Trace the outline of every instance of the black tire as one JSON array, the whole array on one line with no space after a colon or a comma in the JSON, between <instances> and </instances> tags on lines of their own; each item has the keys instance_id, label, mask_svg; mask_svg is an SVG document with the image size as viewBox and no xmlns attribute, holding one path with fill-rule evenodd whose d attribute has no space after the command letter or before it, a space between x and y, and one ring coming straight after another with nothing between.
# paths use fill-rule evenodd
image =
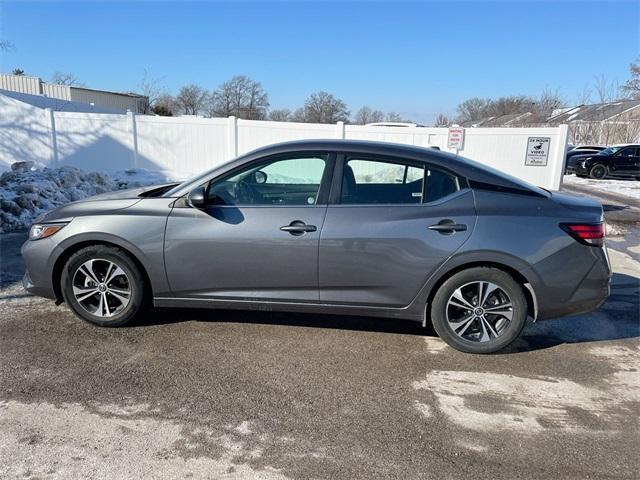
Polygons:
<instances>
[{"instance_id":1,"label":"black tire","mask_svg":"<svg viewBox=\"0 0 640 480\"><path fill-rule=\"evenodd\" d=\"M136 319L146 305L147 289L143 275L136 263L126 252L119 248L102 245L96 245L84 248L71 255L63 269L61 279L61 288L64 300L77 316L90 323L104 327L117 327L122 326ZM104 277L98 279L103 284L97 285L82 271L86 271L86 263L92 260L95 267L91 272L99 277L101 268L107 271L109 263L121 268L123 273L117 276L112 282L120 282L116 285L110 283L104 287L105 293L98 291L98 286L106 284ZM74 293L74 281L76 287L90 290L95 286L96 294L85 300L79 301ZM103 312L109 312L109 316L91 313L92 305L97 303L95 313L103 298L107 298L106 307L101 307ZM126 305L116 297L128 298ZM127 285L130 293L125 294L123 285ZM85 268L79 270L84 264ZM113 293L108 289L113 288ZM79 285L79 281L85 285Z\"/></svg>"},{"instance_id":2,"label":"black tire","mask_svg":"<svg viewBox=\"0 0 640 480\"><path fill-rule=\"evenodd\" d=\"M600 164L596 164L591 168L589 177L596 179L605 179L608 174L608 168L604 165Z\"/></svg>"},{"instance_id":3,"label":"black tire","mask_svg":"<svg viewBox=\"0 0 640 480\"><path fill-rule=\"evenodd\" d=\"M457 273L445 281L439 288L434 297L431 308L431 317L434 328L438 334L448 345L462 352L480 354L492 353L503 349L513 343L520 335L526 324L528 313L526 297L520 284L513 279L509 274L499 269L486 267L474 267ZM494 301L498 303L495 298L505 294L511 305L511 320L506 323L506 318L486 312L482 314L496 323L492 324L499 335L486 341L470 340L457 334L447 318L447 313L458 308L450 304L450 300L457 289L470 289L475 282L489 282L500 287L487 297L487 301ZM480 319L475 319L470 322L464 321L470 324L467 335L474 335L476 330L480 336L485 328ZM467 309L469 315L475 315L471 309ZM496 329L499 321L502 326L500 330ZM466 312L463 308L459 312Z\"/></svg>"}]
</instances>

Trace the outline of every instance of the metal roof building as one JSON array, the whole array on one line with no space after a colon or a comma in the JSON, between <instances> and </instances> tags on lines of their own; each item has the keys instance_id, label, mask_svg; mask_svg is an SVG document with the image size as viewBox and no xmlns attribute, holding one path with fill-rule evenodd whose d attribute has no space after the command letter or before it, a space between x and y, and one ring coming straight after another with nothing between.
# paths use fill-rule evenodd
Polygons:
<instances>
[{"instance_id":1,"label":"metal roof building","mask_svg":"<svg viewBox=\"0 0 640 480\"><path fill-rule=\"evenodd\" d=\"M30 103L39 101L37 97L57 100L60 102L49 102L48 107L56 110L63 109L69 111L74 111L74 105L87 106L80 111L93 111L105 113L123 113L128 110L135 113L144 113L148 100L145 96L133 93L124 93L93 89L84 87L53 84L44 82L38 77L19 75L0 74L0 90L7 92L14 92L18 94L24 94L20 100Z\"/></svg>"},{"instance_id":2,"label":"metal roof building","mask_svg":"<svg viewBox=\"0 0 640 480\"><path fill-rule=\"evenodd\" d=\"M587 105L581 105L569 108L549 118L547 122L554 125L559 124L577 122L591 122L610 121L622 117L626 119L640 119L640 100L623 100L621 101Z\"/></svg>"}]
</instances>

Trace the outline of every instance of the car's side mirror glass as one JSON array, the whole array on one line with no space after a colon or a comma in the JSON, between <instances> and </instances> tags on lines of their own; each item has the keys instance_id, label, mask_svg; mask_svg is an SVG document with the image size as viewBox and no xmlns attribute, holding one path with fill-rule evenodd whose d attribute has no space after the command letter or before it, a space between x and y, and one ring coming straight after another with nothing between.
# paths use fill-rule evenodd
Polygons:
<instances>
[{"instance_id":1,"label":"car's side mirror glass","mask_svg":"<svg viewBox=\"0 0 640 480\"><path fill-rule=\"evenodd\" d=\"M259 170L254 173L255 181L258 184L262 184L266 183L267 179L267 174L261 170Z\"/></svg>"},{"instance_id":2,"label":"car's side mirror glass","mask_svg":"<svg viewBox=\"0 0 640 480\"><path fill-rule=\"evenodd\" d=\"M204 187L201 186L196 188L190 192L187 198L188 202L192 207L197 208L204 208L206 205L206 193Z\"/></svg>"}]
</instances>

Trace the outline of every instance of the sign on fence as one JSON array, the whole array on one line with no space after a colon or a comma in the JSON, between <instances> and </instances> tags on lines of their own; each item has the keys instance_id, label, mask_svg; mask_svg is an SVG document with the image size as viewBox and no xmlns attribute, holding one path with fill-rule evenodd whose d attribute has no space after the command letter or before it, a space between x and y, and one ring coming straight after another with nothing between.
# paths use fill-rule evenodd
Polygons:
<instances>
[{"instance_id":1,"label":"sign on fence","mask_svg":"<svg viewBox=\"0 0 640 480\"><path fill-rule=\"evenodd\" d=\"M448 130L448 148L450 149L463 150L465 128L461 127L450 127Z\"/></svg>"},{"instance_id":2,"label":"sign on fence","mask_svg":"<svg viewBox=\"0 0 640 480\"><path fill-rule=\"evenodd\" d=\"M550 137L528 137L525 165L528 166L547 166L549 153Z\"/></svg>"}]
</instances>

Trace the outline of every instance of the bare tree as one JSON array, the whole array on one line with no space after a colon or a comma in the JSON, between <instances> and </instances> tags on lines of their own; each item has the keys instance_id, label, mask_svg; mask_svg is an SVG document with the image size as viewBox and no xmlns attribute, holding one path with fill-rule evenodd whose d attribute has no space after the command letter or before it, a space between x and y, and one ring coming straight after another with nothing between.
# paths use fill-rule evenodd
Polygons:
<instances>
[{"instance_id":1,"label":"bare tree","mask_svg":"<svg viewBox=\"0 0 640 480\"><path fill-rule=\"evenodd\" d=\"M211 94L211 100L209 111L212 116L227 116L234 115L239 118L259 120L267 118L267 110L269 106L268 95L263 88L260 82L255 81L244 75L238 75L223 84Z\"/></svg>"},{"instance_id":2,"label":"bare tree","mask_svg":"<svg viewBox=\"0 0 640 480\"><path fill-rule=\"evenodd\" d=\"M485 110L486 116L498 117L499 116L530 112L535 109L536 101L531 97L523 95L513 95L511 96L499 97L499 98L489 101Z\"/></svg>"},{"instance_id":3,"label":"bare tree","mask_svg":"<svg viewBox=\"0 0 640 480\"><path fill-rule=\"evenodd\" d=\"M172 116L178 112L180 108L177 104L175 99L169 93L164 93L157 96L151 109L151 111L157 115L164 116Z\"/></svg>"},{"instance_id":4,"label":"bare tree","mask_svg":"<svg viewBox=\"0 0 640 480\"><path fill-rule=\"evenodd\" d=\"M451 123L448 117L441 113L436 117L435 123L435 127L446 127L450 125Z\"/></svg>"},{"instance_id":5,"label":"bare tree","mask_svg":"<svg viewBox=\"0 0 640 480\"><path fill-rule=\"evenodd\" d=\"M296 122L308 122L305 111L304 107L300 107L293 112L291 116L291 121Z\"/></svg>"},{"instance_id":6,"label":"bare tree","mask_svg":"<svg viewBox=\"0 0 640 480\"><path fill-rule=\"evenodd\" d=\"M14 75L19 76L23 76L25 75L25 71L23 69L17 68L12 71L13 76Z\"/></svg>"},{"instance_id":7,"label":"bare tree","mask_svg":"<svg viewBox=\"0 0 640 480\"><path fill-rule=\"evenodd\" d=\"M486 112L488 100L475 97L464 101L457 106L457 120L459 123L479 120L487 116Z\"/></svg>"},{"instance_id":8,"label":"bare tree","mask_svg":"<svg viewBox=\"0 0 640 480\"><path fill-rule=\"evenodd\" d=\"M345 103L340 99L325 91L320 91L310 95L305 102L304 107L304 115L305 121L312 123L335 123L339 121L348 121L349 113Z\"/></svg>"},{"instance_id":9,"label":"bare tree","mask_svg":"<svg viewBox=\"0 0 640 480\"><path fill-rule=\"evenodd\" d=\"M384 119L384 113L379 110L372 110L370 107L364 106L357 111L353 120L354 123L364 125L370 123L382 122Z\"/></svg>"},{"instance_id":10,"label":"bare tree","mask_svg":"<svg viewBox=\"0 0 640 480\"><path fill-rule=\"evenodd\" d=\"M576 104L581 105L586 104L590 104L592 101L593 89L588 83L583 86L583 89L579 93L576 98Z\"/></svg>"},{"instance_id":11,"label":"bare tree","mask_svg":"<svg viewBox=\"0 0 640 480\"><path fill-rule=\"evenodd\" d=\"M165 77L151 77L147 69L145 69L142 79L139 85L140 91L145 98L142 112L146 114L151 112L163 90L161 83Z\"/></svg>"},{"instance_id":12,"label":"bare tree","mask_svg":"<svg viewBox=\"0 0 640 480\"><path fill-rule=\"evenodd\" d=\"M269 112L269 120L281 122L286 122L292 120L292 112L287 109L276 109Z\"/></svg>"},{"instance_id":13,"label":"bare tree","mask_svg":"<svg viewBox=\"0 0 640 480\"><path fill-rule=\"evenodd\" d=\"M15 47L10 41L6 40L0 40L0 51L9 52L14 51Z\"/></svg>"},{"instance_id":14,"label":"bare tree","mask_svg":"<svg viewBox=\"0 0 640 480\"><path fill-rule=\"evenodd\" d=\"M614 101L618 99L618 95L619 87L618 82L614 80L609 80L603 73L594 77L594 87L596 94L598 103L605 103Z\"/></svg>"},{"instance_id":15,"label":"bare tree","mask_svg":"<svg viewBox=\"0 0 640 480\"><path fill-rule=\"evenodd\" d=\"M52 76L50 82L54 84L69 86L81 86L83 85L79 80L77 76L71 73L65 73L56 71Z\"/></svg>"},{"instance_id":16,"label":"bare tree","mask_svg":"<svg viewBox=\"0 0 640 480\"><path fill-rule=\"evenodd\" d=\"M390 122L398 122L396 123L402 122L402 118L398 113L394 112L388 112L385 117L385 121Z\"/></svg>"},{"instance_id":17,"label":"bare tree","mask_svg":"<svg viewBox=\"0 0 640 480\"><path fill-rule=\"evenodd\" d=\"M545 122L552 114L556 110L565 107L566 103L557 89L553 90L545 88L540 95L535 101L531 110L530 110L534 115L529 121L540 123Z\"/></svg>"},{"instance_id":18,"label":"bare tree","mask_svg":"<svg viewBox=\"0 0 640 480\"><path fill-rule=\"evenodd\" d=\"M197 115L205 109L207 103L208 97L207 91L203 88L195 84L191 84L181 88L175 99L176 103L180 112L189 115Z\"/></svg>"},{"instance_id":19,"label":"bare tree","mask_svg":"<svg viewBox=\"0 0 640 480\"><path fill-rule=\"evenodd\" d=\"M630 72L631 78L621 87L621 91L626 98L633 99L640 99L640 58L635 62L630 64Z\"/></svg>"}]
</instances>

